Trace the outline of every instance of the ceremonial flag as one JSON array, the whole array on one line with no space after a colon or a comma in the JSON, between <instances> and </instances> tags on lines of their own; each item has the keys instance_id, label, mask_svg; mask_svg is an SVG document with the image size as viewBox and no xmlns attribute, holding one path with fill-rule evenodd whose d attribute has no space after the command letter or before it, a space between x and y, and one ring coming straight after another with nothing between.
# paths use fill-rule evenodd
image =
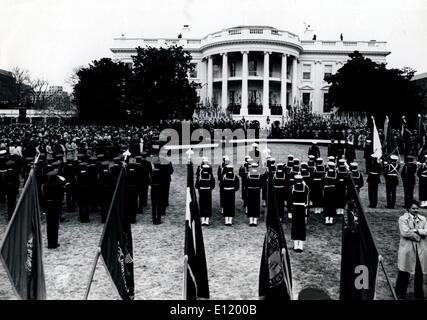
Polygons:
<instances>
[{"instance_id":1,"label":"ceremonial flag","mask_svg":"<svg viewBox=\"0 0 427 320\"><path fill-rule=\"evenodd\" d=\"M378 266L379 260L379 255L361 204L360 199L355 187L353 179L351 175L347 175L346 179L347 189L347 194L346 209L347 215L344 220L342 235L341 270L340 283L340 300L374 300Z\"/></svg>"},{"instance_id":2,"label":"ceremonial flag","mask_svg":"<svg viewBox=\"0 0 427 320\"><path fill-rule=\"evenodd\" d=\"M405 157L411 153L412 153L414 149L412 145L411 138L411 133L409 129L408 128L405 116L402 116L402 120L401 137L403 141L403 143L404 153Z\"/></svg>"},{"instance_id":3,"label":"ceremonial flag","mask_svg":"<svg viewBox=\"0 0 427 320\"><path fill-rule=\"evenodd\" d=\"M374 117L372 117L373 125L373 154L377 157L378 161L382 156L382 151L381 142L379 137L378 130L377 130Z\"/></svg>"},{"instance_id":4,"label":"ceremonial flag","mask_svg":"<svg viewBox=\"0 0 427 320\"><path fill-rule=\"evenodd\" d=\"M119 176L100 242L100 254L115 286L120 297L124 300L133 300L135 295L134 290L134 276L133 249L131 227L129 220L129 206L126 170L122 166Z\"/></svg>"},{"instance_id":5,"label":"ceremonial flag","mask_svg":"<svg viewBox=\"0 0 427 320\"><path fill-rule=\"evenodd\" d=\"M385 160L389 159L391 155L399 155L398 147L393 135L388 116L385 117L384 127L384 131L385 135L384 140L383 153L385 156Z\"/></svg>"},{"instance_id":6,"label":"ceremonial flag","mask_svg":"<svg viewBox=\"0 0 427 320\"><path fill-rule=\"evenodd\" d=\"M293 300L292 287L292 277L290 261L286 241L281 224L279 219L277 201L271 178L268 181L267 205L266 226L267 228L265 236L260 267L259 282L259 298L268 300L272 299L289 300Z\"/></svg>"},{"instance_id":7,"label":"ceremonial flag","mask_svg":"<svg viewBox=\"0 0 427 320\"><path fill-rule=\"evenodd\" d=\"M42 237L40 229L40 211L35 174L34 169L31 169L28 177L9 224L0 249L0 257L4 265L15 292L21 299L28 300L42 300L46 299L46 293L45 280L42 257Z\"/></svg>"},{"instance_id":8,"label":"ceremonial flag","mask_svg":"<svg viewBox=\"0 0 427 320\"><path fill-rule=\"evenodd\" d=\"M421 114L418 114L417 125L417 132L418 152L418 156L422 156L423 155L422 152L424 150L425 140L425 130Z\"/></svg>"},{"instance_id":9,"label":"ceremonial flag","mask_svg":"<svg viewBox=\"0 0 427 320\"><path fill-rule=\"evenodd\" d=\"M193 163L190 161L187 166L187 185L186 208L185 234L184 255L184 299L186 300L209 299L209 289L207 267L205 253L202 230L200 221L199 210L194 184Z\"/></svg>"}]
</instances>

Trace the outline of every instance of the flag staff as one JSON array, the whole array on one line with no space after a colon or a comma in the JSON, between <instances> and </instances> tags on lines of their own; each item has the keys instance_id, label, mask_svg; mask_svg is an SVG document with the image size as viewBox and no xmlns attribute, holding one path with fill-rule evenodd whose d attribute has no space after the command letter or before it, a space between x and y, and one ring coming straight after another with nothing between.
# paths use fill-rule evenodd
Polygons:
<instances>
[{"instance_id":1,"label":"flag staff","mask_svg":"<svg viewBox=\"0 0 427 320\"><path fill-rule=\"evenodd\" d=\"M384 266L383 262L383 258L380 254L379 256L379 263L381 266L384 274L386 278L388 284L393 296L394 300L398 300L398 299L392 285L387 273Z\"/></svg>"},{"instance_id":2,"label":"flag staff","mask_svg":"<svg viewBox=\"0 0 427 320\"><path fill-rule=\"evenodd\" d=\"M184 269L183 282L184 280L183 289L183 300L186 300L187 294L187 279L188 261L188 255L185 255L184 258Z\"/></svg>"},{"instance_id":3,"label":"flag staff","mask_svg":"<svg viewBox=\"0 0 427 320\"><path fill-rule=\"evenodd\" d=\"M100 247L97 247L96 249L96 253L92 268L89 279L85 294L84 300L87 300L89 293L91 285L95 271L96 267L100 254Z\"/></svg>"}]
</instances>

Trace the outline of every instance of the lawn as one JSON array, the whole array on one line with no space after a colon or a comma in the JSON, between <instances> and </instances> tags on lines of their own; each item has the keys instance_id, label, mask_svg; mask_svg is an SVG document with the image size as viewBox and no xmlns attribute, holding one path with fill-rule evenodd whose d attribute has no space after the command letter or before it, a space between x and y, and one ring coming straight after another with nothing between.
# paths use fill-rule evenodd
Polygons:
<instances>
[{"instance_id":1,"label":"lawn","mask_svg":"<svg viewBox=\"0 0 427 320\"><path fill-rule=\"evenodd\" d=\"M135 300L146 300L182 299L183 279L183 260L186 184L186 164L175 164L172 179L169 206L161 225L152 225L151 220L151 208L150 203L144 213L137 215L137 223L132 225L134 249ZM248 226L248 221L242 210L242 202L239 189L236 199L236 215L233 226L225 226L219 212L219 191L217 185L213 193L213 215L210 226L203 228L211 299L258 299L258 275L265 231L264 214L260 220L260 224L256 228ZM81 224L78 220L78 212L70 213L64 211L64 216L68 221L60 224L59 235L60 247L54 250L47 250L46 227L45 216L42 217L43 255L48 299L67 300L83 300L96 250L103 228L100 213L91 213L91 223ZM313 286L325 289L334 300L339 298L342 217L338 218L333 226L325 226L321 216L310 215L307 227L307 238L304 253L294 253L290 236L290 220L286 221L283 225L290 256L295 299L300 290L307 286ZM397 220L403 212L403 193L402 184L398 186L396 209L386 209L384 178L379 188L379 206L375 209L368 208L366 177L365 185L362 189L360 195L373 235L389 276L394 286L397 273L397 251L399 240ZM99 260L88 299L110 300L118 298L102 265ZM285 161L289 153L307 161L308 146L293 144L268 144L273 156L279 161ZM16 299L5 271L1 265L0 270L0 299ZM382 272L379 272L377 287L377 300L391 300L392 296ZM6 204L0 204L0 239L2 240L7 226ZM365 166L362 152L357 152L357 160L364 173ZM326 147L321 147L322 158L326 159ZM236 172L243 161L241 157L235 167ZM412 276L408 292L413 292ZM217 164L221 156L217 153L215 159ZM231 156L231 148L224 151ZM418 198L417 188L414 197ZM215 172L218 165L214 165Z\"/></svg>"}]
</instances>

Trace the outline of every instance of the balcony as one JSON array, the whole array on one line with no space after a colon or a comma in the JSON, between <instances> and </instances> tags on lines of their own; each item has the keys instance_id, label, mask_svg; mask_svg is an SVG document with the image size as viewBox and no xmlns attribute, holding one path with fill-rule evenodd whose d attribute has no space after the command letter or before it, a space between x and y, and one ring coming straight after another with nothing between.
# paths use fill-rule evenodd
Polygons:
<instances>
[{"instance_id":1,"label":"balcony","mask_svg":"<svg viewBox=\"0 0 427 320\"><path fill-rule=\"evenodd\" d=\"M227 111L234 115L240 115L240 113L241 105L239 104L234 103L230 103L227 108Z\"/></svg>"},{"instance_id":2,"label":"balcony","mask_svg":"<svg viewBox=\"0 0 427 320\"><path fill-rule=\"evenodd\" d=\"M283 115L283 109L281 105L279 104L270 104L270 109L271 115Z\"/></svg>"},{"instance_id":3,"label":"balcony","mask_svg":"<svg viewBox=\"0 0 427 320\"><path fill-rule=\"evenodd\" d=\"M248 114L251 115L262 115L263 113L263 108L262 104L249 103L248 106Z\"/></svg>"},{"instance_id":4,"label":"balcony","mask_svg":"<svg viewBox=\"0 0 427 320\"><path fill-rule=\"evenodd\" d=\"M281 72L279 71L270 71L269 74L270 77L273 78L280 78L281 76Z\"/></svg>"},{"instance_id":5,"label":"balcony","mask_svg":"<svg viewBox=\"0 0 427 320\"><path fill-rule=\"evenodd\" d=\"M248 72L249 76L258 76L258 74L256 70L251 70Z\"/></svg>"}]
</instances>

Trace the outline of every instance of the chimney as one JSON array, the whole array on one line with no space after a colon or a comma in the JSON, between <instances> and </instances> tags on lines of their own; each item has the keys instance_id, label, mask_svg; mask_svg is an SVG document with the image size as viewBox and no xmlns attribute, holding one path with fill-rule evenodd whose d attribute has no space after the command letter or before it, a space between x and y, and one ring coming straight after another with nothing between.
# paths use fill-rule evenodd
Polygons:
<instances>
[{"instance_id":1,"label":"chimney","mask_svg":"<svg viewBox=\"0 0 427 320\"><path fill-rule=\"evenodd\" d=\"M190 33L190 29L189 25L185 24L187 25L183 25L182 32L183 35L188 35Z\"/></svg>"},{"instance_id":2,"label":"chimney","mask_svg":"<svg viewBox=\"0 0 427 320\"><path fill-rule=\"evenodd\" d=\"M312 40L314 35L314 31L309 24L308 26L307 24L307 26L304 32L303 39L306 40Z\"/></svg>"}]
</instances>

